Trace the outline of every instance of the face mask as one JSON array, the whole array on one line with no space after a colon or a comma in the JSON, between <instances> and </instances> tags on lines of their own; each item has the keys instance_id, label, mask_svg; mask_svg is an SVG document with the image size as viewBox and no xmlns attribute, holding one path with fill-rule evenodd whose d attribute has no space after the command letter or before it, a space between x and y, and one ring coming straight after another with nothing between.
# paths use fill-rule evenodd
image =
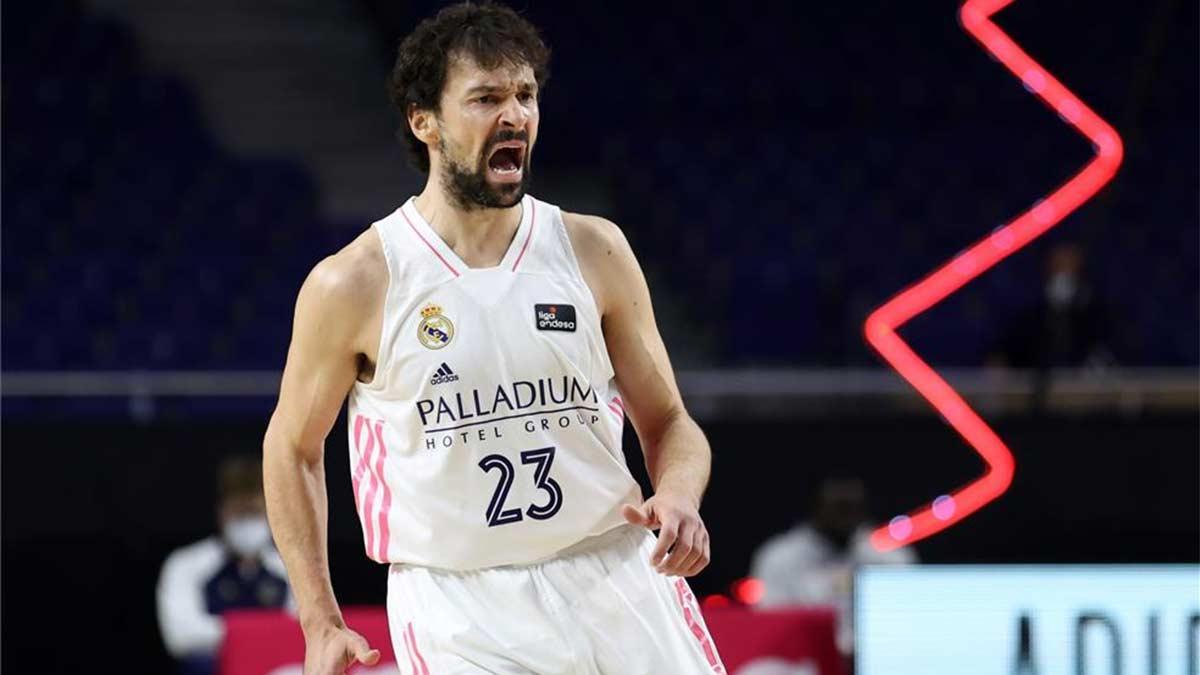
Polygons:
<instances>
[{"instance_id":1,"label":"face mask","mask_svg":"<svg viewBox=\"0 0 1200 675\"><path fill-rule=\"evenodd\" d=\"M222 534L226 542L235 553L242 556L251 556L256 555L268 546L272 540L267 518L260 516L233 518L224 526Z\"/></svg>"}]
</instances>

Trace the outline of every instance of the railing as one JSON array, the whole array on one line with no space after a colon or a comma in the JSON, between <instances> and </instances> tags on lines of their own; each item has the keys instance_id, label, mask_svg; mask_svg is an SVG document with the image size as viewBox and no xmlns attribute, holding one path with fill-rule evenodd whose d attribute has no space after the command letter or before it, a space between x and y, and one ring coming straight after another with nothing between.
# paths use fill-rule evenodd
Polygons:
<instances>
[{"instance_id":1,"label":"railing","mask_svg":"<svg viewBox=\"0 0 1200 675\"><path fill-rule=\"evenodd\" d=\"M700 419L773 419L836 413L861 415L930 414L910 387L892 372L879 369L757 369L679 371L677 378L690 411ZM1200 370L1188 368L1032 371L991 369L942 369L947 381L985 414L1017 414L1039 410L1065 414L1109 412L1124 415L1158 412L1200 411ZM281 375L276 371L23 371L0 373L0 393L5 398L111 398L137 400L186 397L276 397Z\"/></svg>"}]
</instances>

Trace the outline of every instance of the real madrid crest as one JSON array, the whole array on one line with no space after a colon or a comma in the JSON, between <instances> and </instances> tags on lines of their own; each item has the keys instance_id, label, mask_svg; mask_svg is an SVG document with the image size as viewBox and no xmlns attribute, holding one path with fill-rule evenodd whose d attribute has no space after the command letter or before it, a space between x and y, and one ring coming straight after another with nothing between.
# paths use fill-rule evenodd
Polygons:
<instances>
[{"instance_id":1,"label":"real madrid crest","mask_svg":"<svg viewBox=\"0 0 1200 675\"><path fill-rule=\"evenodd\" d=\"M440 349L449 344L454 335L454 327L452 322L442 314L442 308L435 304L428 304L421 311L422 318L418 327L418 338L422 345L433 350Z\"/></svg>"}]
</instances>

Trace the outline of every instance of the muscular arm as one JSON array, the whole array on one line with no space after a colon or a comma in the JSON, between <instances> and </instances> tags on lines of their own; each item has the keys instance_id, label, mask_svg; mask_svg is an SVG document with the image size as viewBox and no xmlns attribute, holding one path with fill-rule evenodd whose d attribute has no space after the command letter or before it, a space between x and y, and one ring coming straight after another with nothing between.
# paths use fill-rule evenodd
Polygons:
<instances>
[{"instance_id":1,"label":"muscular arm","mask_svg":"<svg viewBox=\"0 0 1200 675\"><path fill-rule=\"evenodd\" d=\"M297 299L293 331L278 402L264 438L264 485L269 521L297 601L299 617L311 655L314 643L323 644L346 628L331 585L327 551L327 499L324 470L324 442L359 371L361 353L376 354L364 346L379 329L370 325L386 287L386 267L381 285L371 248L373 233L369 231L346 249L318 264L306 280Z\"/></svg>"},{"instance_id":2,"label":"muscular arm","mask_svg":"<svg viewBox=\"0 0 1200 675\"><path fill-rule=\"evenodd\" d=\"M710 474L711 450L704 434L685 409L666 350L656 325L647 283L634 254L622 232L605 219L570 214L565 217L582 270L600 305L604 336L626 410L638 434L655 494L644 513L651 525L661 525L659 556L671 548L671 556L658 566L666 573L695 574L708 562L708 535L697 513Z\"/></svg>"}]
</instances>

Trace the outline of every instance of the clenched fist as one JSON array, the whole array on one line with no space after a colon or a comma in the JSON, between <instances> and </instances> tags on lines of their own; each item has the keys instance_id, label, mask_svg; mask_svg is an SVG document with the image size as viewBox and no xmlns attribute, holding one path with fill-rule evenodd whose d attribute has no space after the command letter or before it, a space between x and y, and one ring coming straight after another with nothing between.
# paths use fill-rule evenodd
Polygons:
<instances>
[{"instance_id":1,"label":"clenched fist","mask_svg":"<svg viewBox=\"0 0 1200 675\"><path fill-rule=\"evenodd\" d=\"M356 663L373 665L380 660L380 652L376 649L371 649L366 639L356 632L344 627L330 626L319 631L312 637L306 636L306 648L303 675L343 675L350 666Z\"/></svg>"}]
</instances>

